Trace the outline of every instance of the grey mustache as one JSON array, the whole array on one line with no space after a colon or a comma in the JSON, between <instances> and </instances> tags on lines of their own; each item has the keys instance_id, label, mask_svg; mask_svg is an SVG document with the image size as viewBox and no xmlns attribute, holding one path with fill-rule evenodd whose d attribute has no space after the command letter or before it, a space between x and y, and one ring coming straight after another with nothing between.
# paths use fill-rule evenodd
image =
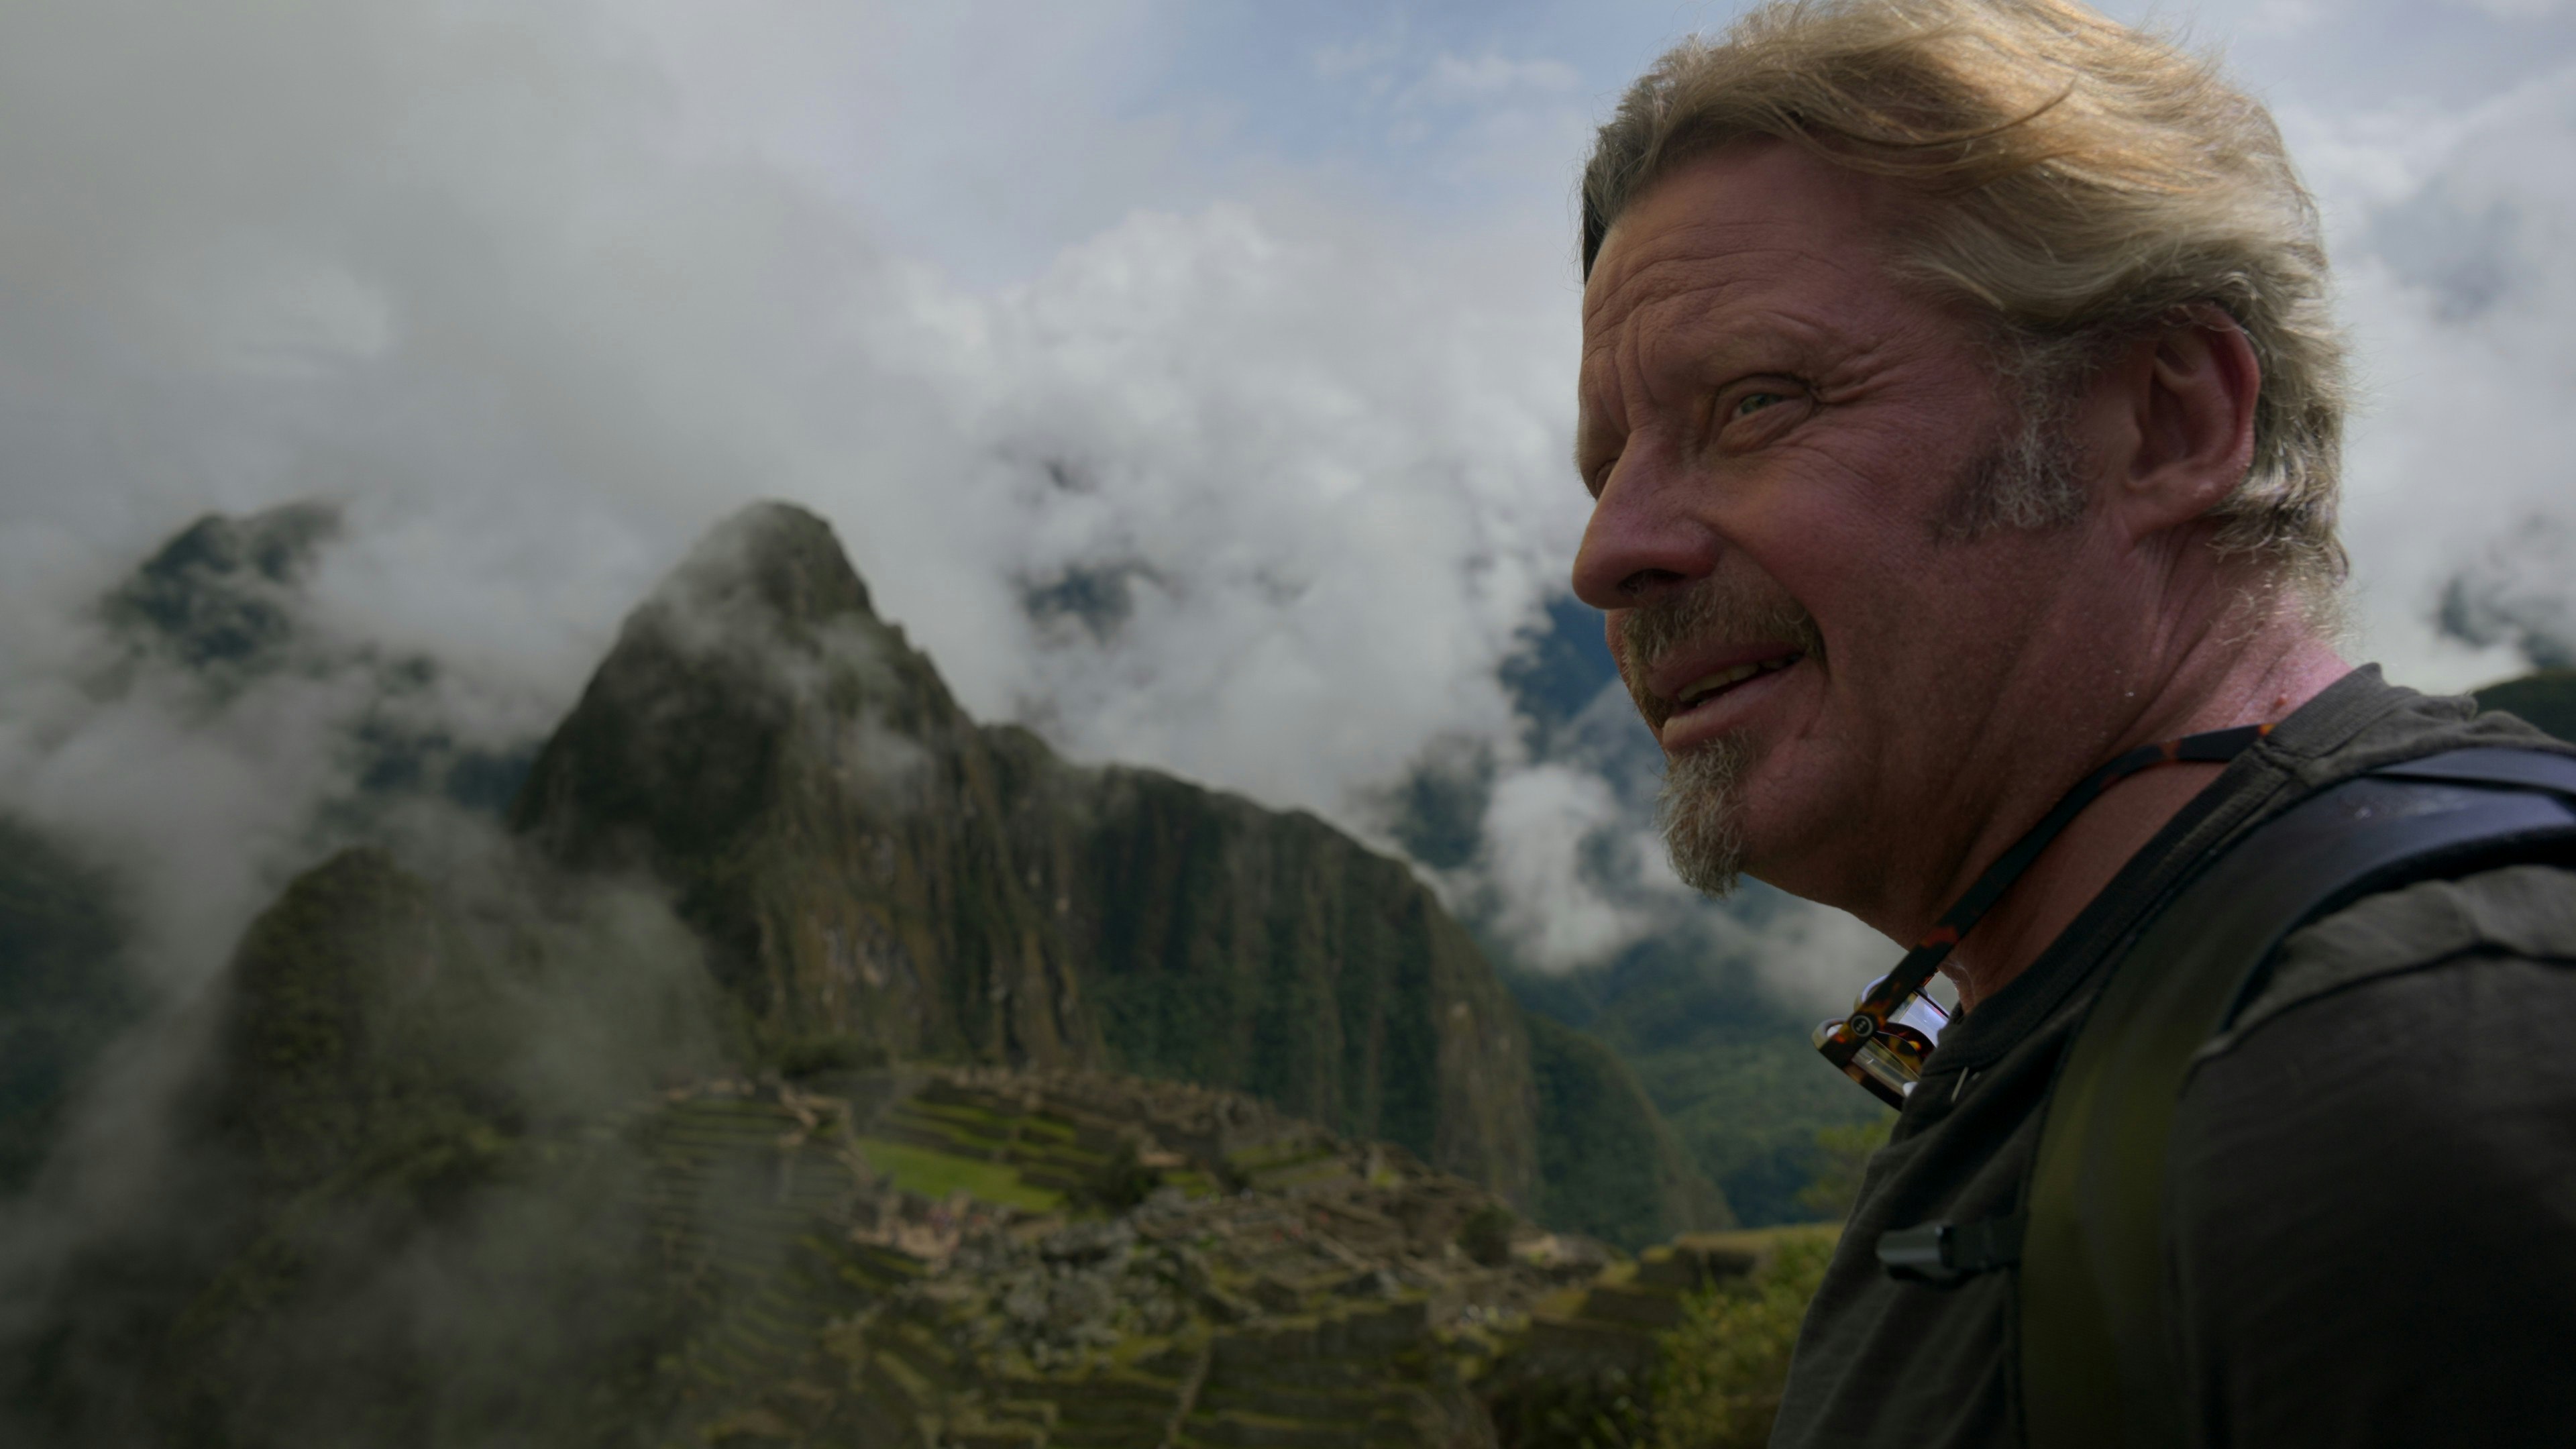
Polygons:
<instances>
[{"instance_id":1,"label":"grey mustache","mask_svg":"<svg viewBox=\"0 0 2576 1449\"><path fill-rule=\"evenodd\" d=\"M1748 639L1788 639L1813 659L1824 656L1824 643L1811 614L1776 590L1755 588L1744 581L1724 580L1712 575L1672 598L1632 608L1620 623L1622 674L1643 710L1651 699L1642 681L1677 648L1712 635Z\"/></svg>"}]
</instances>

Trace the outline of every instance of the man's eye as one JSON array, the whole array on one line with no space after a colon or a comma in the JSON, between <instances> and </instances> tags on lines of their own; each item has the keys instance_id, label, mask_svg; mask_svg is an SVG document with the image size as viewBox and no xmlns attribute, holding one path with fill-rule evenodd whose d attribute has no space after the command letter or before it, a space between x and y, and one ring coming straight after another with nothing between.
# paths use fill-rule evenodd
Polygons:
<instances>
[{"instance_id":1,"label":"man's eye","mask_svg":"<svg viewBox=\"0 0 2576 1449\"><path fill-rule=\"evenodd\" d=\"M1787 401L1786 395L1772 392L1756 392L1745 395L1736 405L1732 414L1733 419L1742 419L1768 407Z\"/></svg>"}]
</instances>

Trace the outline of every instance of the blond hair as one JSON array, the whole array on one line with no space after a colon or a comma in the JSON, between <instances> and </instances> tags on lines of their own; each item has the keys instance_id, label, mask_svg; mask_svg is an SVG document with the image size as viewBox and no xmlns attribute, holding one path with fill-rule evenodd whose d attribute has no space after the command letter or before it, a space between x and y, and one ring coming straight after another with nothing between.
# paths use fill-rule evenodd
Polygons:
<instances>
[{"instance_id":1,"label":"blond hair","mask_svg":"<svg viewBox=\"0 0 2576 1449\"><path fill-rule=\"evenodd\" d=\"M2063 0L1781 0L1744 14L1715 42L1694 38L1674 48L1630 88L1583 174L1583 268L1587 278L1607 230L1626 207L1677 166L1725 143L1768 136L1801 145L1837 165L1891 178L1925 202L1902 248L1908 274L1991 314L2009 381L2059 391L2101 357L2103 343L2138 335L2198 303L2221 307L2247 335L2262 370L2249 472L2217 510L2220 548L2266 556L2288 580L2327 594L2347 567L2334 527L2346 382L2319 219L2266 109L2222 78L2215 63Z\"/></svg>"}]
</instances>

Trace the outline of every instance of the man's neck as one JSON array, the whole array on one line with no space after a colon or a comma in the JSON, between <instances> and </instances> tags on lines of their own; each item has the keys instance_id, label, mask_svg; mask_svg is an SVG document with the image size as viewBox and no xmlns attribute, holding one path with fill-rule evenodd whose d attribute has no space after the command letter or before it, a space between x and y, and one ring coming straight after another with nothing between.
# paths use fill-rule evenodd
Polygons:
<instances>
[{"instance_id":1,"label":"man's neck","mask_svg":"<svg viewBox=\"0 0 2576 1449\"><path fill-rule=\"evenodd\" d=\"M2135 854L2225 767L2212 764L2173 764L2150 768L2112 786L2049 845L1951 955L1943 970L1958 988L1962 1010L1969 1010L2023 972L2066 929ZM2351 668L2314 632L2298 626L2264 647L2246 650L2216 681L2143 716L2133 738L2124 738L2106 758L2137 746L2206 731L2282 720Z\"/></svg>"}]
</instances>

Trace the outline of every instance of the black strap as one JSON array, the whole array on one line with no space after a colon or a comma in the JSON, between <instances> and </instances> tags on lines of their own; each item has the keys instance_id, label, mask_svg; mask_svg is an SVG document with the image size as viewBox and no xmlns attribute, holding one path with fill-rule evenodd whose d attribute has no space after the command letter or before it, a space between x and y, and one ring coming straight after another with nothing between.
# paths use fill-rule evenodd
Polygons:
<instances>
[{"instance_id":1,"label":"black strap","mask_svg":"<svg viewBox=\"0 0 2576 1449\"><path fill-rule=\"evenodd\" d=\"M2204 732L2138 747L2112 759L2072 787L2052 808L1978 877L1899 963L1865 992L1846 1021L1833 1025L1818 1047L1827 1060L1893 1107L1902 1108L1903 1094L1854 1062L1866 1043L1883 1031L1907 998L1924 989L1947 956L2071 822L2115 784L2141 771L2169 763L2228 763L2264 738L2275 726L2265 723Z\"/></svg>"},{"instance_id":2,"label":"black strap","mask_svg":"<svg viewBox=\"0 0 2576 1449\"><path fill-rule=\"evenodd\" d=\"M2376 777L2548 792L2576 804L2576 756L2518 748L2480 747L2453 751L2380 767L2370 773Z\"/></svg>"},{"instance_id":3,"label":"black strap","mask_svg":"<svg viewBox=\"0 0 2576 1449\"><path fill-rule=\"evenodd\" d=\"M2534 751L2475 748L2384 768L2327 790L2253 832L2184 889L2123 955L2058 1070L2024 1200L2028 1221L2022 1244L2019 1323L2026 1422L2034 1449L2115 1444L2166 1447L2185 1443L2179 1370L2172 1361L2162 1289L2164 1178L2171 1127L2191 1058L2259 992L2278 943L2301 925L2371 893L2511 862L2576 855L2576 759Z\"/></svg>"}]
</instances>

